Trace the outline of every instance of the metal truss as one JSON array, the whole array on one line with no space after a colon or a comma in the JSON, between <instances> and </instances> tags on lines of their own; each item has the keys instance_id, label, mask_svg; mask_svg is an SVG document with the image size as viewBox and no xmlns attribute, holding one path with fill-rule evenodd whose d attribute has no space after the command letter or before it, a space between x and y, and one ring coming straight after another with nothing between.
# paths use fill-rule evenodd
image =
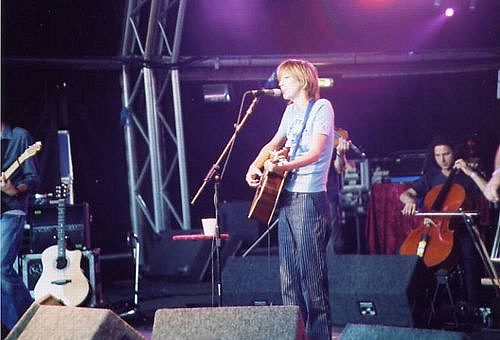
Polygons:
<instances>
[{"instance_id":1,"label":"metal truss","mask_svg":"<svg viewBox=\"0 0 500 340\"><path fill-rule=\"evenodd\" d=\"M228 55L208 56L198 55L180 57L176 66L183 67L179 77L184 81L231 81L266 80L270 72L283 60L289 58L296 58L309 60L319 67L321 76L340 76L344 78L371 78L397 76L464 73L496 70L500 69L500 48L496 47L485 48L442 50L432 50L408 53L391 54L380 52L313 54L281 55ZM75 59L20 57L4 56L1 62L12 67L24 67L48 69L97 70L120 71L124 62L138 67L142 66L143 60L131 59L123 60L123 57L91 57ZM155 68L170 68L170 56L150 62Z\"/></svg>"},{"instance_id":2,"label":"metal truss","mask_svg":"<svg viewBox=\"0 0 500 340\"><path fill-rule=\"evenodd\" d=\"M155 233L159 234L177 224L183 229L190 229L190 217L181 102L180 97L179 71L176 65L179 59L179 55L184 16L187 0L128 0L124 20L123 40L121 53L122 119L126 149L131 223L133 231L137 236L140 243L143 239L144 225L148 224ZM176 169L178 169L180 190L168 190ZM175 205L180 199L171 195L180 195L182 213L178 213ZM165 95L171 91L171 97Z\"/></svg>"}]
</instances>

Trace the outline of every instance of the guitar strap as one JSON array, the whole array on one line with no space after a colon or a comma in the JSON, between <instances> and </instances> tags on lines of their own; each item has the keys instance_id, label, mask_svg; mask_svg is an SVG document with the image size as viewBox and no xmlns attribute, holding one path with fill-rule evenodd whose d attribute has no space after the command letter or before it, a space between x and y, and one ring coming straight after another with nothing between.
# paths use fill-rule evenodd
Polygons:
<instances>
[{"instance_id":1,"label":"guitar strap","mask_svg":"<svg viewBox=\"0 0 500 340\"><path fill-rule=\"evenodd\" d=\"M297 135L296 140L295 146L292 153L291 152L290 160L294 160L293 159L298 150L299 146L302 136L303 132L305 129L310 113L315 102L315 99L311 99L308 104L304 117L304 118L301 129Z\"/></svg>"},{"instance_id":2,"label":"guitar strap","mask_svg":"<svg viewBox=\"0 0 500 340\"><path fill-rule=\"evenodd\" d=\"M7 153L6 149L7 150L10 144L10 139L2 138L1 141L1 155L2 171L5 170L10 166L10 164L6 164L5 159ZM4 168L5 166L5 169Z\"/></svg>"}]
</instances>

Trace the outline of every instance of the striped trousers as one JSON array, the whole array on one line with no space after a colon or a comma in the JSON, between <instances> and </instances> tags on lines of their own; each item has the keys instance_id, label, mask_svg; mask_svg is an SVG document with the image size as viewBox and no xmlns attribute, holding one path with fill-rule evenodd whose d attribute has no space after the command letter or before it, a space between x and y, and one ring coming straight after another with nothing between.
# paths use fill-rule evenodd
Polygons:
<instances>
[{"instance_id":1,"label":"striped trousers","mask_svg":"<svg viewBox=\"0 0 500 340\"><path fill-rule=\"evenodd\" d=\"M331 339L331 324L326 257L326 247L331 233L330 212L326 192L306 193L296 193L284 191L281 198L280 206L278 232L281 287L282 296L284 305L298 305L306 326L306 331L309 339Z\"/></svg>"}]
</instances>

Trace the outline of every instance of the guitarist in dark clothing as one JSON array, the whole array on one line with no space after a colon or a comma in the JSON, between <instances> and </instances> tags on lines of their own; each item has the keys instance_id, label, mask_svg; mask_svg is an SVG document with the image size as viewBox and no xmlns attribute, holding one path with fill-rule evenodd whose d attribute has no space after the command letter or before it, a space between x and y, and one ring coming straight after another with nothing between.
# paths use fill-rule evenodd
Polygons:
<instances>
[{"instance_id":1,"label":"guitarist in dark clothing","mask_svg":"<svg viewBox=\"0 0 500 340\"><path fill-rule=\"evenodd\" d=\"M31 145L31 138L27 130L17 127L12 127L2 120L1 125L1 139L2 173L0 178L1 198L0 238L1 278L1 313L2 329L10 330L33 301L19 274L13 268L13 263L20 250L23 230L25 224L28 201L30 195L39 184L40 180L37 167L34 158L30 157L22 163L17 158ZM5 178L4 171L16 162L20 163L19 167L10 178Z\"/></svg>"}]
</instances>

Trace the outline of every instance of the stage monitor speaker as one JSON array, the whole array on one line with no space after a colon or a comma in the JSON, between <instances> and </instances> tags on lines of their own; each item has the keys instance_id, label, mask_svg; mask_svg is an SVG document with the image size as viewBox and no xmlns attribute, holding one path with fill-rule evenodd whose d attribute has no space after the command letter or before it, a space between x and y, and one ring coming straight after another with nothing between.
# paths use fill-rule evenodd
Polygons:
<instances>
[{"instance_id":1,"label":"stage monitor speaker","mask_svg":"<svg viewBox=\"0 0 500 340\"><path fill-rule=\"evenodd\" d=\"M243 247L249 247L266 229L259 221L247 218L250 207L250 201L234 201L228 202L224 201L220 206L220 217L222 230L228 233L232 236L238 237L243 243Z\"/></svg>"},{"instance_id":2,"label":"stage monitor speaker","mask_svg":"<svg viewBox=\"0 0 500 340\"><path fill-rule=\"evenodd\" d=\"M297 306L254 306L250 307L224 307L161 309L155 312L152 340L167 339L171 340L198 339L215 339L222 340L245 339L305 339L305 332L303 322Z\"/></svg>"},{"instance_id":3,"label":"stage monitor speaker","mask_svg":"<svg viewBox=\"0 0 500 340\"><path fill-rule=\"evenodd\" d=\"M341 333L340 338L343 340L357 340L361 339L380 340L399 340L403 339L420 340L425 340L429 339L438 340L460 340L471 339L464 333L437 330L397 327L393 327L378 325L348 324Z\"/></svg>"},{"instance_id":4,"label":"stage monitor speaker","mask_svg":"<svg viewBox=\"0 0 500 340\"><path fill-rule=\"evenodd\" d=\"M424 291L423 285L427 274L425 266L421 264L417 256L385 255L338 255L329 259L329 277L330 301L333 324L342 326L348 323L379 324L394 326L411 327L422 324L420 320L423 314L419 306L427 300L423 297Z\"/></svg>"},{"instance_id":5,"label":"stage monitor speaker","mask_svg":"<svg viewBox=\"0 0 500 340\"><path fill-rule=\"evenodd\" d=\"M61 340L66 339L70 340L75 339L83 340L86 339L112 339L135 340L145 340L145 338L126 323L117 315L110 310L102 309L45 305L41 305L34 303L21 318L8 335L6 340L59 339Z\"/></svg>"},{"instance_id":6,"label":"stage monitor speaker","mask_svg":"<svg viewBox=\"0 0 500 340\"><path fill-rule=\"evenodd\" d=\"M279 261L278 256L275 255L271 256L260 256L232 257L228 258L222 274L223 304L228 306L281 305L282 303L280 284Z\"/></svg>"},{"instance_id":7,"label":"stage monitor speaker","mask_svg":"<svg viewBox=\"0 0 500 340\"><path fill-rule=\"evenodd\" d=\"M195 240L191 241L179 240L172 240L173 235L200 234L204 232L198 228L191 230L172 230L164 233L149 246L149 252L147 256L147 262L151 265L148 274L152 276L156 276L177 282L201 282L210 264L210 260L212 245L212 240Z\"/></svg>"}]
</instances>

